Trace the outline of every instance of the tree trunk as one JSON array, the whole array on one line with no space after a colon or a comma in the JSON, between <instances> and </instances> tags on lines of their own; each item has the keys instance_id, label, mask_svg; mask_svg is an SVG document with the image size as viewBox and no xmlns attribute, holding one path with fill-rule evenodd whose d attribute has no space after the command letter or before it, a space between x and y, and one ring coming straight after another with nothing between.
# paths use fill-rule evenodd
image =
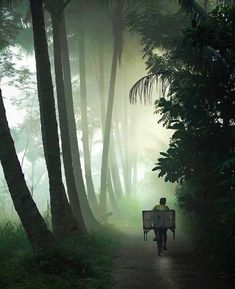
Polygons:
<instances>
[{"instance_id":1,"label":"tree trunk","mask_svg":"<svg viewBox=\"0 0 235 289\"><path fill-rule=\"evenodd\" d=\"M124 155L124 148L123 144L125 143L123 135L123 128L119 128L116 124L117 141L118 149L119 149L119 153L121 161L122 169L123 173L124 187L124 191L127 196L128 192L128 189L129 185L128 176L129 174L127 170L126 157L126 155Z\"/></svg>"},{"instance_id":2,"label":"tree trunk","mask_svg":"<svg viewBox=\"0 0 235 289\"><path fill-rule=\"evenodd\" d=\"M2 93L0 89L0 158L4 173L7 184L13 201L14 206L19 216L24 228L27 235L32 245L33 249L36 253L44 253L51 250L55 249L56 243L53 235L47 228L46 224L39 212L33 200L25 181L20 164L19 160L18 160L13 140L10 134L4 106L2 97Z\"/></svg>"},{"instance_id":3,"label":"tree trunk","mask_svg":"<svg viewBox=\"0 0 235 289\"><path fill-rule=\"evenodd\" d=\"M81 109L82 138L84 158L85 174L87 188L87 192L90 203L93 210L97 212L98 206L97 200L96 198L95 191L92 178L91 165L90 153L89 148L88 122L87 115L87 101L86 82L86 78L85 55L85 39L84 22L82 14L80 10L80 14L78 18L78 41L79 61L79 65L80 87ZM82 12L84 8L84 1L82 1L81 5Z\"/></svg>"},{"instance_id":4,"label":"tree trunk","mask_svg":"<svg viewBox=\"0 0 235 289\"><path fill-rule=\"evenodd\" d=\"M64 15L62 16L60 34L61 39L62 57L63 68L64 74L64 79L66 99L66 104L68 116L69 133L70 135L72 155L73 166L75 177L76 185L78 192L78 194L81 205L83 217L87 228L93 229L97 229L99 226L99 224L92 213L87 197L83 177L80 158L79 148L78 144L75 117L73 102L71 75L68 46L66 32L66 28L65 24Z\"/></svg>"},{"instance_id":5,"label":"tree trunk","mask_svg":"<svg viewBox=\"0 0 235 289\"><path fill-rule=\"evenodd\" d=\"M137 188L137 161L138 159L136 154L132 159L132 168L131 183L131 191L133 196L137 195L136 194Z\"/></svg>"},{"instance_id":6,"label":"tree trunk","mask_svg":"<svg viewBox=\"0 0 235 289\"><path fill-rule=\"evenodd\" d=\"M126 193L127 195L131 195L131 169L130 162L129 157L130 159L129 150L129 132L130 134L128 122L128 117L127 104L126 106L124 102L124 119L121 126L122 131L121 131L123 135L122 136L122 144L124 148L124 161L125 159L124 166L124 173L125 177Z\"/></svg>"},{"instance_id":7,"label":"tree trunk","mask_svg":"<svg viewBox=\"0 0 235 289\"><path fill-rule=\"evenodd\" d=\"M109 170L108 172L107 181L107 185L109 197L110 203L111 206L115 217L119 219L119 221L122 217L115 195L114 191L113 186L110 175L109 174Z\"/></svg>"},{"instance_id":8,"label":"tree trunk","mask_svg":"<svg viewBox=\"0 0 235 289\"><path fill-rule=\"evenodd\" d=\"M111 137L111 130L112 110L110 115L109 113L109 118L111 118L110 123L110 128L106 127L107 121L108 108L107 107L104 95L104 76L103 51L102 46L100 46L99 69L99 87L100 101L101 123L103 135L103 150L101 170L101 188L100 209L100 213L106 212L106 204L107 200L106 193L106 184L112 185L111 176L111 170L112 172L113 181L119 182L115 177L119 177L114 172L115 166L113 158L108 164L108 151L106 155L104 152L104 148L109 146L109 140L105 142L105 128L106 130L106 137L109 129L109 137ZM115 86L116 72L117 68L118 52L118 48L115 42L114 44L114 48L112 65L110 85L109 98L109 107L113 108L113 103ZM113 149L111 150L113 157ZM110 201L113 199L111 195ZM105 172L103 169L105 165ZM107 111L105 114L105 108ZM107 179L107 184L105 183ZM116 199L115 202L117 205ZM120 192L121 195L121 191Z\"/></svg>"},{"instance_id":9,"label":"tree trunk","mask_svg":"<svg viewBox=\"0 0 235 289\"><path fill-rule=\"evenodd\" d=\"M100 208L101 212L107 212L107 198L106 189L108 161L109 148L110 138L111 127L112 119L113 107L115 88L116 75L118 58L118 45L117 40L115 37L113 54L112 61L112 65L110 83L110 84L107 109L105 127L104 131L103 146L102 158L101 171L101 179L100 204Z\"/></svg>"},{"instance_id":10,"label":"tree trunk","mask_svg":"<svg viewBox=\"0 0 235 289\"><path fill-rule=\"evenodd\" d=\"M120 200L123 194L122 186L121 183L120 174L117 163L117 159L115 150L114 145L113 133L112 135L111 133L110 146L110 151L109 164L111 172L115 194L117 199Z\"/></svg>"},{"instance_id":11,"label":"tree trunk","mask_svg":"<svg viewBox=\"0 0 235 289\"><path fill-rule=\"evenodd\" d=\"M51 14L52 18L53 36L54 57L55 75L56 83L57 99L59 115L59 120L61 135L62 146L62 150L66 181L68 193L69 198L71 207L74 215L75 216L79 226L79 232L85 232L85 226L82 214L76 186L72 162L72 158L70 142L69 130L67 112L66 105L64 84L63 75L63 71L61 57L60 30L60 18L58 12L55 6L55 10Z\"/></svg>"},{"instance_id":12,"label":"tree trunk","mask_svg":"<svg viewBox=\"0 0 235 289\"><path fill-rule=\"evenodd\" d=\"M37 75L37 81L41 123L42 137L45 157L49 179L52 224L54 232L57 236L61 236L75 232L77 232L78 226L68 202L62 180L60 156L59 140L55 109L55 105L52 82L47 42L45 28L43 8L43 0L29 0L30 2L32 18L34 41Z\"/></svg>"}]
</instances>

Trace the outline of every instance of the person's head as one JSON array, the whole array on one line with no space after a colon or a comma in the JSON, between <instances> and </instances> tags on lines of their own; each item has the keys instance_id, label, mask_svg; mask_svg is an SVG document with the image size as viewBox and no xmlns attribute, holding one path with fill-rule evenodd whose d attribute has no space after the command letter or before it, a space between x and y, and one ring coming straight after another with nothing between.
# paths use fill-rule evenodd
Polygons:
<instances>
[{"instance_id":1,"label":"person's head","mask_svg":"<svg viewBox=\"0 0 235 289\"><path fill-rule=\"evenodd\" d=\"M166 198L160 198L160 203L161 205L165 205L166 203Z\"/></svg>"}]
</instances>

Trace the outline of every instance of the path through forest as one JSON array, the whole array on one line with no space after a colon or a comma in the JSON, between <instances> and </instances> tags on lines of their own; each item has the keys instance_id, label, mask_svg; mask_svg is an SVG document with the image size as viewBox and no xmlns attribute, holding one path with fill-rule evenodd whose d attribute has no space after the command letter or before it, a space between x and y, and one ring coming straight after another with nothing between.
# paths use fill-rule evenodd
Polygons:
<instances>
[{"instance_id":1,"label":"path through forest","mask_svg":"<svg viewBox=\"0 0 235 289\"><path fill-rule=\"evenodd\" d=\"M204 262L199 258L195 252L193 253L185 238L178 236L174 242L170 231L168 234L168 250L163 253L160 257L157 256L156 245L152 240L153 236L150 232L148 241L143 241L143 235L137 234L130 235L123 238L119 251L114 261L113 274L114 284L112 289L197 289L230 289L235 288L230 282L222 279L206 266Z\"/></svg>"}]
</instances>

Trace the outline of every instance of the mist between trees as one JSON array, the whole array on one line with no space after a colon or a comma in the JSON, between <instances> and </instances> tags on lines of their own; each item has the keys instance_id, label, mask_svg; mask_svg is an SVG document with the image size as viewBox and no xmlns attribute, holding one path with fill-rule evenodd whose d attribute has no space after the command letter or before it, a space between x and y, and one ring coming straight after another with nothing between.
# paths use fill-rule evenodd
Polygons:
<instances>
[{"instance_id":1,"label":"mist between trees","mask_svg":"<svg viewBox=\"0 0 235 289\"><path fill-rule=\"evenodd\" d=\"M34 17L32 9L39 9L40 3L30 8L24 0L15 8L11 6L5 6L12 21L9 25L13 31L10 43L3 48L2 89L6 104L8 117L18 156L30 193L40 210L41 214L47 214L53 209L57 215L66 208L55 209L52 202L55 191L54 182L60 191L66 192L73 212L82 230L99 226L97 220L101 223L120 220L128 223L128 205L132 205L137 209L131 218L140 220L141 208L151 206L166 189L163 181L154 180L154 175L151 171L155 154L166 146L170 134L159 125L153 113L153 106L147 107L140 105L132 106L129 102L129 91L134 82L145 73L145 66L138 37L129 33L124 20L127 6L103 6L99 3L95 3L90 7L83 3L67 5L65 12L62 5L54 8L53 3L45 3L44 10ZM3 219L8 220L16 217L4 177L2 175L2 195L1 202ZM158 196L151 181L147 187L144 176L148 176L155 182L159 183L161 188L157 189ZM38 25L39 21L43 24L43 16L46 34L42 42L43 27ZM65 224L56 224L52 215L52 226L61 228ZM108 120L106 120L107 105L110 106ZM113 98L113 104L108 104L108 100ZM47 151L58 152L53 155ZM64 193L59 197L65 199ZM149 201L145 204L145 196ZM16 16L20 23L15 22ZM102 141L103 136L107 143ZM57 170L56 175L53 165ZM59 180L62 176L63 183Z\"/></svg>"},{"instance_id":2,"label":"mist between trees","mask_svg":"<svg viewBox=\"0 0 235 289\"><path fill-rule=\"evenodd\" d=\"M0 67L1 89L7 115L5 119L3 101L1 105L0 151L4 174L0 173L0 214L3 221L20 219L35 251L39 251L56 247L57 238L99 229L101 225L109 223L119 224L123 227L141 224L141 209L151 209L161 196L167 197L170 207L181 207L191 233L199 231L197 242L201 245L201 239L210 225L204 219L213 220L213 227L228 233L229 250L218 253L218 244L213 245L214 230L206 240L204 248L211 248L210 256L230 273L234 270L234 251L230 241L234 239L234 120L234 11L232 1L111 1L75 1L32 0L28 1L0 1L2 24L0 30L1 44ZM42 216L48 217L50 232ZM220 28L227 33L222 37ZM227 5L216 7L218 2ZM6 120L10 123L11 135Z\"/></svg>"}]
</instances>

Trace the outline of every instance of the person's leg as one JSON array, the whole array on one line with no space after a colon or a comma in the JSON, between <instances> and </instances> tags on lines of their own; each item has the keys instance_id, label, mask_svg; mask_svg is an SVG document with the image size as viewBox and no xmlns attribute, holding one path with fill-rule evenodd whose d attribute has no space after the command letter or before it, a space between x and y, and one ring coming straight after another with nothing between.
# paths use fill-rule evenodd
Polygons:
<instances>
[{"instance_id":1,"label":"person's leg","mask_svg":"<svg viewBox=\"0 0 235 289\"><path fill-rule=\"evenodd\" d=\"M157 240L157 229L154 229L155 236L156 237L152 240L155 241Z\"/></svg>"},{"instance_id":2,"label":"person's leg","mask_svg":"<svg viewBox=\"0 0 235 289\"><path fill-rule=\"evenodd\" d=\"M163 246L166 251L167 249L166 245L167 243L167 229L164 229L163 232Z\"/></svg>"}]
</instances>

